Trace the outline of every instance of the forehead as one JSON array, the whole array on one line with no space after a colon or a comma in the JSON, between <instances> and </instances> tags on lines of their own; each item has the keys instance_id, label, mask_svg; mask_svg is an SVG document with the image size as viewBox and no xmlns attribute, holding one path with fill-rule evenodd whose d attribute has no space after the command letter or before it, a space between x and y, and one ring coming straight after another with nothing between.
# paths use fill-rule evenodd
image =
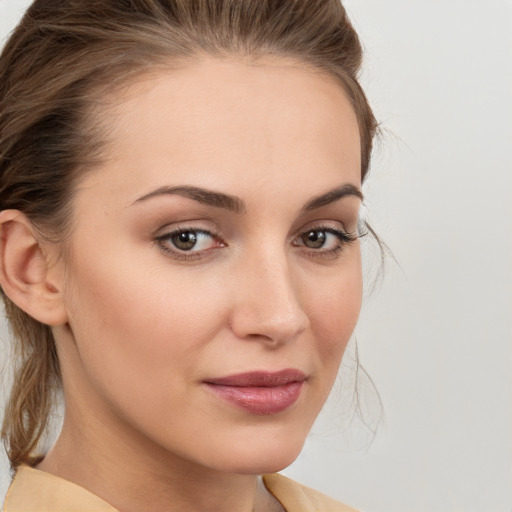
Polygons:
<instances>
[{"instance_id":1,"label":"forehead","mask_svg":"<svg viewBox=\"0 0 512 512\"><path fill-rule=\"evenodd\" d=\"M162 179L169 179L171 184L189 184L222 188L227 192L238 193L245 182L249 190L256 181L271 179L276 187L290 185L290 179L299 184L314 178L321 182L325 177L326 187L344 181L360 184L360 141L356 116L340 84L297 61L266 57L251 61L232 58L202 58L178 69L157 71L140 78L118 96L109 123L110 142L106 166L111 174L116 168L120 187L129 186L138 192L162 185Z\"/></svg>"}]
</instances>

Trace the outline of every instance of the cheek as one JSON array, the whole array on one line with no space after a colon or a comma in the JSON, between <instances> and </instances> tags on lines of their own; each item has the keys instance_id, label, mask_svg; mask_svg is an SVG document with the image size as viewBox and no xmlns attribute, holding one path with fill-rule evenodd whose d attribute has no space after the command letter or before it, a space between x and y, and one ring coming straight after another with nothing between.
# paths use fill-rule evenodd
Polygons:
<instances>
[{"instance_id":1,"label":"cheek","mask_svg":"<svg viewBox=\"0 0 512 512\"><path fill-rule=\"evenodd\" d=\"M316 288L315 293L309 293L309 303L311 328L317 342L317 352L322 361L324 368L328 369L334 379L346 347L354 331L360 313L362 298L362 276L359 253L354 253L351 263Z\"/></svg>"},{"instance_id":2,"label":"cheek","mask_svg":"<svg viewBox=\"0 0 512 512\"><path fill-rule=\"evenodd\" d=\"M171 275L167 267L145 267L138 261L121 260L102 254L101 265L93 264L95 258L75 262L71 271L72 284L68 297L70 323L80 355L81 363L87 377L112 402L124 402L129 396L129 407L134 410L140 407L147 415L149 404L146 397L152 397L152 401L165 401L168 405L168 390L173 389L179 390L197 376L196 356L219 327L218 304L212 296L215 286L210 283L185 277L183 272L179 275Z\"/></svg>"}]
</instances>

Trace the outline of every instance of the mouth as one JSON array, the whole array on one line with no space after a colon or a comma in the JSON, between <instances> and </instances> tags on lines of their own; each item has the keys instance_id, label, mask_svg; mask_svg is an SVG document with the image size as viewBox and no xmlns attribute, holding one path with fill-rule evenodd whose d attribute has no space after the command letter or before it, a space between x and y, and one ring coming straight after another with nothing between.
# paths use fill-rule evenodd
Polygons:
<instances>
[{"instance_id":1,"label":"mouth","mask_svg":"<svg viewBox=\"0 0 512 512\"><path fill-rule=\"evenodd\" d=\"M256 371L207 380L203 382L215 395L234 406L255 415L267 415L276 414L289 408L299 399L303 386L308 377L298 369L286 369L278 372Z\"/></svg>"}]
</instances>

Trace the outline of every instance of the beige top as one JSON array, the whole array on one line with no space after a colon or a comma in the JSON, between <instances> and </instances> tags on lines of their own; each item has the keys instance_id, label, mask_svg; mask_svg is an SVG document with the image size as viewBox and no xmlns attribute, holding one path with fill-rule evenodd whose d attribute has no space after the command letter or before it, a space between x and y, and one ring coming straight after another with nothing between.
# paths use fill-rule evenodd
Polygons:
<instances>
[{"instance_id":1,"label":"beige top","mask_svg":"<svg viewBox=\"0 0 512 512\"><path fill-rule=\"evenodd\" d=\"M4 505L4 512L118 512L115 508L82 487L53 475L27 466L21 466L17 471L14 479L8 491ZM278 474L270 474L263 477L264 484L271 493L283 506L287 512L358 512L351 508L316 491Z\"/></svg>"}]
</instances>

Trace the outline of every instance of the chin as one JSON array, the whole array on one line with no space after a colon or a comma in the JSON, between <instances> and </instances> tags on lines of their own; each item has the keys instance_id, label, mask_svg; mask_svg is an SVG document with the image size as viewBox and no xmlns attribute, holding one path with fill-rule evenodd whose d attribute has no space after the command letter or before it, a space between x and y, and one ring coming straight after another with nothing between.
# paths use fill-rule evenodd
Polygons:
<instances>
[{"instance_id":1,"label":"chin","mask_svg":"<svg viewBox=\"0 0 512 512\"><path fill-rule=\"evenodd\" d=\"M260 439L253 439L249 440L242 446L232 446L227 455L223 453L219 469L226 472L241 474L263 474L274 473L283 470L294 462L300 454L304 444L305 438L284 440L279 438L269 439L262 435Z\"/></svg>"}]
</instances>

